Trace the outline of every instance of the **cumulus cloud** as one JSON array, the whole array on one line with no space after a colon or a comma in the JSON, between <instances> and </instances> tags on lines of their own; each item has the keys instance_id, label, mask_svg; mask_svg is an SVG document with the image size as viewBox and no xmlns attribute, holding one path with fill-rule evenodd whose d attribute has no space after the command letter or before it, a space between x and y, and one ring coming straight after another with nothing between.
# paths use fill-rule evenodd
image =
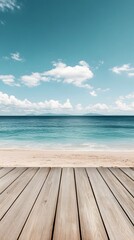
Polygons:
<instances>
[{"instance_id":1,"label":"cumulus cloud","mask_svg":"<svg viewBox=\"0 0 134 240\"><path fill-rule=\"evenodd\" d=\"M25 85L29 87L34 87L40 85L41 80L42 81L46 82L49 81L47 77L43 76L43 74L36 72L34 73L33 73L30 75L23 75L21 78L21 82Z\"/></svg>"},{"instance_id":2,"label":"cumulus cloud","mask_svg":"<svg viewBox=\"0 0 134 240\"><path fill-rule=\"evenodd\" d=\"M0 115L3 112L11 114L28 114L32 113L39 114L44 114L49 112L54 113L63 113L78 114L82 114L90 112L108 112L110 107L103 103L99 103L92 105L86 106L88 107L83 107L80 103L74 106L73 107L69 99L62 103L60 101L51 99L52 100L47 100L36 102L31 102L31 101L27 99L21 100L17 98L13 95L9 95L5 93L1 92L0 93Z\"/></svg>"},{"instance_id":3,"label":"cumulus cloud","mask_svg":"<svg viewBox=\"0 0 134 240\"><path fill-rule=\"evenodd\" d=\"M134 111L134 99L133 101L134 97L134 93L131 93L125 96L120 96L115 102L116 106L116 110L117 109L121 111Z\"/></svg>"},{"instance_id":4,"label":"cumulus cloud","mask_svg":"<svg viewBox=\"0 0 134 240\"><path fill-rule=\"evenodd\" d=\"M27 99L21 100L17 98L13 95L9 95L5 93L1 92L0 93L0 109L5 109L9 110L9 108L11 112L13 111L17 112L20 111L24 113L28 112L43 113L47 112L47 111L62 112L72 110L73 107L72 106L69 99L68 99L63 103L61 103L57 100L52 100L54 99L47 101L48 100L37 102L32 102Z\"/></svg>"},{"instance_id":5,"label":"cumulus cloud","mask_svg":"<svg viewBox=\"0 0 134 240\"><path fill-rule=\"evenodd\" d=\"M121 100L118 100L114 103L116 104L118 110L123 111L129 111L134 110L130 108L132 107Z\"/></svg>"},{"instance_id":6,"label":"cumulus cloud","mask_svg":"<svg viewBox=\"0 0 134 240\"><path fill-rule=\"evenodd\" d=\"M11 59L13 59L13 60L22 62L23 60L21 57L19 52L15 52L17 53L11 53Z\"/></svg>"},{"instance_id":7,"label":"cumulus cloud","mask_svg":"<svg viewBox=\"0 0 134 240\"><path fill-rule=\"evenodd\" d=\"M84 88L89 90L89 94L94 97L98 96L99 91L100 92L105 92L111 90L108 88L104 89L98 88L92 88L94 87L89 84L89 82L93 77L94 75L89 65L84 61L80 61L77 65L73 66L66 65L66 64L61 61L55 63L53 63L53 67L50 70L42 72L34 72L30 74L23 75L19 77L20 83L26 86L31 87L35 87L39 85L43 82L50 82L54 81L56 82L60 82L64 84L70 84L80 88ZM19 53L13 53L12 55L11 53L11 58L16 61L23 61L23 59L21 58ZM9 75L13 77L12 84L8 83L13 86L13 83L15 79L16 78L11 75ZM9 60L9 57L4 57L4 59ZM6 83L5 81L2 82ZM15 82L14 85L16 85Z\"/></svg>"},{"instance_id":8,"label":"cumulus cloud","mask_svg":"<svg viewBox=\"0 0 134 240\"><path fill-rule=\"evenodd\" d=\"M0 0L0 10L3 11L8 10L12 10L12 12L15 8L19 9L20 7L18 3L17 2L19 1L15 0Z\"/></svg>"},{"instance_id":9,"label":"cumulus cloud","mask_svg":"<svg viewBox=\"0 0 134 240\"><path fill-rule=\"evenodd\" d=\"M35 102L33 102L27 99L23 99L23 100L17 98L13 95L9 95L5 93L1 92L0 93L0 114L28 114L32 113L37 114L44 114L49 112L54 113L64 113L77 114L96 113L109 114L113 113L115 114L121 112L126 113L124 112L131 113L131 115L134 111L134 93L131 93L125 96L121 96L117 99L113 105L109 105L105 103L102 103L90 104L87 106L82 106L81 102L73 106L68 98L65 102L62 102L62 103L58 100L52 100L54 99Z\"/></svg>"},{"instance_id":10,"label":"cumulus cloud","mask_svg":"<svg viewBox=\"0 0 134 240\"><path fill-rule=\"evenodd\" d=\"M119 67L120 66L116 66L111 69L114 73L119 74L123 73L121 72L126 72L130 71L130 65L129 64L125 64L121 66Z\"/></svg>"},{"instance_id":11,"label":"cumulus cloud","mask_svg":"<svg viewBox=\"0 0 134 240\"><path fill-rule=\"evenodd\" d=\"M15 77L12 75L0 75L0 79L3 83L7 85L12 86L15 84Z\"/></svg>"},{"instance_id":12,"label":"cumulus cloud","mask_svg":"<svg viewBox=\"0 0 134 240\"><path fill-rule=\"evenodd\" d=\"M129 64L125 64L121 66L116 66L111 69L112 71L113 72L117 74L120 74L125 73L129 76L131 77L134 76L134 67L133 67Z\"/></svg>"},{"instance_id":13,"label":"cumulus cloud","mask_svg":"<svg viewBox=\"0 0 134 240\"><path fill-rule=\"evenodd\" d=\"M95 103L97 104L87 106L86 109L87 110L91 112L100 112L107 111L105 112L109 111L109 106L107 104L101 103Z\"/></svg>"},{"instance_id":14,"label":"cumulus cloud","mask_svg":"<svg viewBox=\"0 0 134 240\"><path fill-rule=\"evenodd\" d=\"M41 81L54 81L61 82L69 84L72 84L78 87L80 87L89 89L93 88L86 82L89 80L94 76L88 64L84 61L80 61L78 65L73 66L69 66L64 63L60 61L61 62L55 63L53 63L53 68L47 71L45 71L42 73L33 73L30 75L26 75L21 77L21 81L26 85L30 87L39 85Z\"/></svg>"},{"instance_id":15,"label":"cumulus cloud","mask_svg":"<svg viewBox=\"0 0 134 240\"><path fill-rule=\"evenodd\" d=\"M65 63L61 62L55 63L53 64L54 68L48 71L44 72L44 75L50 78L50 79L59 81L63 80L64 83L72 84L78 87L83 87L91 89L90 85L84 83L88 80L92 78L93 78L93 73L90 68L88 64L84 61L80 61L78 65L72 66L67 66Z\"/></svg>"}]
</instances>

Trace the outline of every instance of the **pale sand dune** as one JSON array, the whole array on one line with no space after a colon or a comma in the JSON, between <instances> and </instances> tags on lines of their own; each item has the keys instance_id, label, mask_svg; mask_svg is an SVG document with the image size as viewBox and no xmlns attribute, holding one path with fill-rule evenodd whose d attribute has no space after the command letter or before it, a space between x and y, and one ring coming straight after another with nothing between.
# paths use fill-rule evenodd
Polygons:
<instances>
[{"instance_id":1,"label":"pale sand dune","mask_svg":"<svg viewBox=\"0 0 134 240\"><path fill-rule=\"evenodd\" d=\"M134 151L132 152L111 152L105 151L98 152L100 151L92 152L94 151L64 150L36 150L8 149L0 149L0 167L48 167L46 166L53 167L101 167L99 166L108 167L134 167Z\"/></svg>"}]
</instances>

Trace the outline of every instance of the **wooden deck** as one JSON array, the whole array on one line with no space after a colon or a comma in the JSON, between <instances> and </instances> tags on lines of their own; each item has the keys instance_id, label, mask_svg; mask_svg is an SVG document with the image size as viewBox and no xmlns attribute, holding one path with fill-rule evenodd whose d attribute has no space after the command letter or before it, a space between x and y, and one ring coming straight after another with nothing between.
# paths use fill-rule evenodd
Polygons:
<instances>
[{"instance_id":1,"label":"wooden deck","mask_svg":"<svg viewBox=\"0 0 134 240\"><path fill-rule=\"evenodd\" d=\"M0 240L79 240L81 239L86 240L134 240L134 230L133 226L134 220L134 170L130 168L109 168L74 168L8 168L0 168Z\"/></svg>"}]
</instances>

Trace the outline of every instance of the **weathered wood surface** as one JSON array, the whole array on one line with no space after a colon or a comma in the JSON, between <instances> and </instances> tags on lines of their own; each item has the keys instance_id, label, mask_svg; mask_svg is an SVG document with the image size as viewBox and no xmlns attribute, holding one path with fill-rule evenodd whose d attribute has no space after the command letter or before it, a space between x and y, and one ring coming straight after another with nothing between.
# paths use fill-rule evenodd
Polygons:
<instances>
[{"instance_id":1,"label":"weathered wood surface","mask_svg":"<svg viewBox=\"0 0 134 240\"><path fill-rule=\"evenodd\" d=\"M112 240L118 239L119 240L133 239L134 235L134 230L132 225L130 221L112 193L106 183L101 176L97 170L98 169L91 168L93 169L87 169L88 175L89 177L94 190L95 197L101 212L109 237Z\"/></svg>"},{"instance_id":2,"label":"weathered wood surface","mask_svg":"<svg viewBox=\"0 0 134 240\"><path fill-rule=\"evenodd\" d=\"M108 239L102 221L94 196L91 186L89 183L89 178L88 180L87 175L85 169L75 169L76 181L77 190L78 198L79 213L80 219L81 230L82 236L84 240L92 239L97 240L104 240Z\"/></svg>"},{"instance_id":3,"label":"weathered wood surface","mask_svg":"<svg viewBox=\"0 0 134 240\"><path fill-rule=\"evenodd\" d=\"M129 193L123 186L114 176L109 170L104 168L100 168L99 171L102 175L102 176L105 180L115 197L123 208L126 213L134 224L134 199Z\"/></svg>"},{"instance_id":4,"label":"weathered wood surface","mask_svg":"<svg viewBox=\"0 0 134 240\"><path fill-rule=\"evenodd\" d=\"M133 173L133 169L125 168L118 169L110 168L74 168L50 168L0 168L0 240L82 240L127 240L125 239L134 240L134 230L133 226L134 218L134 200L132 196L134 188Z\"/></svg>"},{"instance_id":5,"label":"weathered wood surface","mask_svg":"<svg viewBox=\"0 0 134 240\"><path fill-rule=\"evenodd\" d=\"M2 179L2 181L0 181L0 194L14 181L27 169L25 168L16 168L14 169L7 174L9 175L5 175Z\"/></svg>"},{"instance_id":6,"label":"weathered wood surface","mask_svg":"<svg viewBox=\"0 0 134 240\"><path fill-rule=\"evenodd\" d=\"M56 205L58 196L58 192L60 181L61 170L60 168L58 169L52 169L49 174L47 179L38 198L34 208L30 215L29 219L27 221L20 237L20 240L24 239L41 240L46 239L44 240L49 240L52 235L53 226L56 208Z\"/></svg>"},{"instance_id":7,"label":"weathered wood surface","mask_svg":"<svg viewBox=\"0 0 134 240\"><path fill-rule=\"evenodd\" d=\"M127 174L133 181L134 179L134 170L130 168L121 168L121 170Z\"/></svg>"},{"instance_id":8,"label":"weathered wood surface","mask_svg":"<svg viewBox=\"0 0 134 240\"><path fill-rule=\"evenodd\" d=\"M54 232L54 240L70 239L75 240L75 239L79 240L80 239L80 235L78 219L78 213L77 206L76 191L75 186L74 173L72 168L64 168L62 172L62 178L60 190L59 194L59 198L58 202L56 218Z\"/></svg>"},{"instance_id":9,"label":"weathered wood surface","mask_svg":"<svg viewBox=\"0 0 134 240\"><path fill-rule=\"evenodd\" d=\"M117 168L111 168L111 170L116 177L123 185L130 193L130 195L131 193L133 197L134 195L134 181L129 177L127 176L129 175L127 175L119 169Z\"/></svg>"},{"instance_id":10,"label":"weathered wood surface","mask_svg":"<svg viewBox=\"0 0 134 240\"><path fill-rule=\"evenodd\" d=\"M6 175L6 174L14 169L15 168L1 168L0 171L0 178L1 178Z\"/></svg>"}]
</instances>

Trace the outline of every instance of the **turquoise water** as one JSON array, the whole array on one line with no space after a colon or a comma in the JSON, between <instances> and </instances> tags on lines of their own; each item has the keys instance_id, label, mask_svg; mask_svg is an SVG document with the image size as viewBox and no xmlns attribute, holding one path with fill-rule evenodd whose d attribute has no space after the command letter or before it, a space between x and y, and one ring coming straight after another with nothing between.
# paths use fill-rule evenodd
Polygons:
<instances>
[{"instance_id":1,"label":"turquoise water","mask_svg":"<svg viewBox=\"0 0 134 240\"><path fill-rule=\"evenodd\" d=\"M67 116L65 117L0 117L0 148L40 148L58 148L73 149L77 148L85 150L108 150L112 149L133 150L134 144L134 116L105 116L90 117L86 116L81 117L75 116Z\"/></svg>"}]
</instances>

